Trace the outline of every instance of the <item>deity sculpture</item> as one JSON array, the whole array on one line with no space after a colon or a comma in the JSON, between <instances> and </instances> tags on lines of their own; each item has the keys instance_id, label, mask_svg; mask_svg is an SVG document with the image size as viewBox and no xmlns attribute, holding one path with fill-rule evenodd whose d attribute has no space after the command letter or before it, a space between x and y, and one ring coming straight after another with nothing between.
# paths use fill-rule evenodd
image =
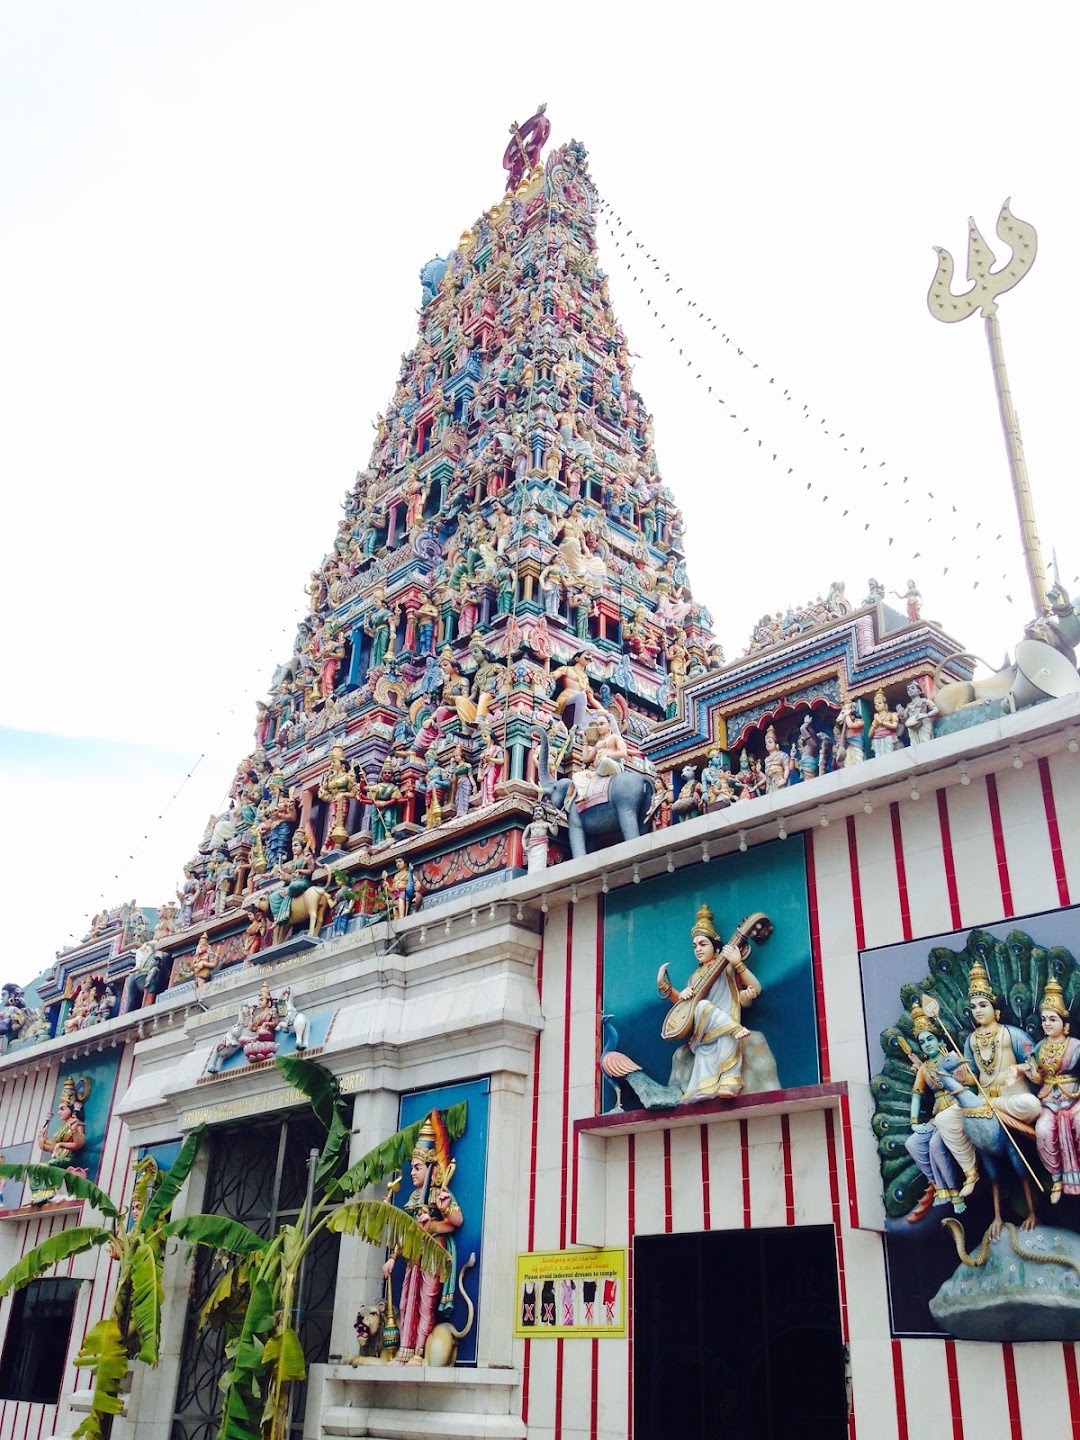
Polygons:
<instances>
[{"instance_id":1,"label":"deity sculpture","mask_svg":"<svg viewBox=\"0 0 1080 1440\"><path fill-rule=\"evenodd\" d=\"M534 807L531 821L524 831L522 836L526 859L528 873L532 874L547 868L549 840L558 834L558 825L548 817L547 807L541 803Z\"/></svg>"},{"instance_id":2,"label":"deity sculpture","mask_svg":"<svg viewBox=\"0 0 1080 1440\"><path fill-rule=\"evenodd\" d=\"M212 978L216 965L216 960L211 951L208 933L204 931L200 936L190 962L191 971L194 977L196 989L202 988Z\"/></svg>"},{"instance_id":3,"label":"deity sculpture","mask_svg":"<svg viewBox=\"0 0 1080 1440\"><path fill-rule=\"evenodd\" d=\"M579 804L589 796L594 779L613 776L623 772L628 753L626 741L612 722L608 713L602 709L598 709L593 720L586 729L580 765L572 771L572 780Z\"/></svg>"},{"instance_id":4,"label":"deity sculpture","mask_svg":"<svg viewBox=\"0 0 1080 1440\"><path fill-rule=\"evenodd\" d=\"M356 795L357 789L356 782L351 770L345 762L343 746L339 743L332 747L327 768L320 780L318 797L329 805L329 820L327 836L323 846L324 853L345 848L350 834L347 824L349 805Z\"/></svg>"},{"instance_id":5,"label":"deity sculpture","mask_svg":"<svg viewBox=\"0 0 1080 1440\"><path fill-rule=\"evenodd\" d=\"M390 840L394 828L399 822L399 810L404 798L397 781L396 766L391 756L387 756L380 771L378 780L374 782L361 781L360 798L364 799L372 806L371 827L372 846L377 846Z\"/></svg>"},{"instance_id":6,"label":"deity sculpture","mask_svg":"<svg viewBox=\"0 0 1080 1440\"><path fill-rule=\"evenodd\" d=\"M672 1004L661 1030L663 1038L683 1041L674 1054L669 1082L662 1086L626 1055L608 1049L601 1057L600 1066L611 1079L626 1081L647 1108L734 1099L745 1089L754 1092L780 1088L775 1063L765 1038L742 1025L742 1012L761 992L761 984L747 966L751 941L764 942L773 930L768 917L759 911L740 922L728 943L722 946L711 908L705 903L698 910L691 932L696 967L686 986L677 991L668 978L669 962L662 964L657 977L658 993Z\"/></svg>"},{"instance_id":7,"label":"deity sculpture","mask_svg":"<svg viewBox=\"0 0 1080 1440\"><path fill-rule=\"evenodd\" d=\"M92 1088L92 1082L87 1075L78 1079L69 1075L64 1079L58 1104L58 1125L50 1136L45 1125L40 1131L38 1141L42 1152L41 1163L70 1170L85 1178L87 1171L73 1166L74 1157L86 1146L84 1107ZM54 1200L59 1192L54 1186L42 1185L30 1191L26 1201L30 1206L40 1207Z\"/></svg>"},{"instance_id":8,"label":"deity sculpture","mask_svg":"<svg viewBox=\"0 0 1080 1440\"><path fill-rule=\"evenodd\" d=\"M1056 1206L1064 1195L1080 1196L1080 1040L1070 1036L1069 1012L1059 980L1052 978L1047 981L1040 1003L1040 1022L1045 1038L1036 1045L1033 1055L1018 1068L1039 1088L1037 1096L1042 1110L1035 1122L1037 1152L1051 1179L1050 1203Z\"/></svg>"},{"instance_id":9,"label":"deity sculpture","mask_svg":"<svg viewBox=\"0 0 1080 1440\"><path fill-rule=\"evenodd\" d=\"M368 666L369 671L375 670L383 665L391 645L391 626L395 613L386 605L386 587L379 584L372 594L372 605L365 617L363 625L364 632L371 637L371 648Z\"/></svg>"},{"instance_id":10,"label":"deity sculpture","mask_svg":"<svg viewBox=\"0 0 1080 1440\"><path fill-rule=\"evenodd\" d=\"M834 729L836 740L837 754L843 754L843 765L848 768L865 760L864 743L864 720L860 703L855 697L849 697L841 708Z\"/></svg>"},{"instance_id":11,"label":"deity sculpture","mask_svg":"<svg viewBox=\"0 0 1080 1440\"><path fill-rule=\"evenodd\" d=\"M766 793L772 793L786 786L789 780L791 765L789 756L779 745L774 727L770 725L766 730L764 743L765 751L763 766Z\"/></svg>"},{"instance_id":12,"label":"deity sculpture","mask_svg":"<svg viewBox=\"0 0 1080 1440\"><path fill-rule=\"evenodd\" d=\"M907 685L908 704L897 706L897 713L907 733L911 745L917 745L933 738L934 722L939 713L937 706L924 692L917 681L913 680Z\"/></svg>"},{"instance_id":13,"label":"deity sculpture","mask_svg":"<svg viewBox=\"0 0 1080 1440\"><path fill-rule=\"evenodd\" d=\"M397 920L403 920L415 904L417 891L412 867L408 865L404 857L398 856L395 862L395 868L392 874L382 871L382 890L388 915Z\"/></svg>"},{"instance_id":14,"label":"deity sculpture","mask_svg":"<svg viewBox=\"0 0 1080 1440\"><path fill-rule=\"evenodd\" d=\"M492 729L486 728L481 731L483 743L477 773L477 779L481 806L494 804L496 799L496 788L503 779L505 756L503 748L496 738Z\"/></svg>"},{"instance_id":15,"label":"deity sculpture","mask_svg":"<svg viewBox=\"0 0 1080 1440\"><path fill-rule=\"evenodd\" d=\"M310 886L316 865L304 835L298 831L292 838L292 857L289 861L280 863L276 867L276 872L282 883L279 887L269 892L268 897L270 912L276 925L289 923L292 901L304 894Z\"/></svg>"},{"instance_id":16,"label":"deity sculpture","mask_svg":"<svg viewBox=\"0 0 1080 1440\"><path fill-rule=\"evenodd\" d=\"M5 984L0 992L0 1050L4 1049L12 1042L18 1039L28 1021L31 1011L26 1002L23 987L11 982Z\"/></svg>"},{"instance_id":17,"label":"deity sculpture","mask_svg":"<svg viewBox=\"0 0 1080 1440\"><path fill-rule=\"evenodd\" d=\"M319 654L321 662L320 677L320 692L323 699L328 699L333 695L337 681L337 674L346 653L346 642L343 634L334 623L328 623L321 634L319 644Z\"/></svg>"},{"instance_id":18,"label":"deity sculpture","mask_svg":"<svg viewBox=\"0 0 1080 1440\"><path fill-rule=\"evenodd\" d=\"M724 766L721 752L718 747L709 751L707 763L703 769L700 779L703 801L706 807L724 808L730 805L735 798L729 770Z\"/></svg>"},{"instance_id":19,"label":"deity sculpture","mask_svg":"<svg viewBox=\"0 0 1080 1440\"><path fill-rule=\"evenodd\" d=\"M456 1167L449 1154L449 1140L439 1111L432 1111L422 1126L412 1156L410 1171L413 1190L402 1208L449 1252L452 1262L450 1273L444 1282L422 1270L417 1262L407 1265L398 1306L400 1345L396 1358L398 1363L420 1365L425 1364L424 1349L438 1317L452 1315L457 1277L457 1257L454 1235L464 1222L464 1216L456 1199L448 1187ZM383 1267L384 1278L389 1282L400 1252L395 1246Z\"/></svg>"},{"instance_id":20,"label":"deity sculpture","mask_svg":"<svg viewBox=\"0 0 1080 1440\"><path fill-rule=\"evenodd\" d=\"M265 838L265 855L267 867L271 869L285 862L289 851L290 842L297 823L298 813L295 801L287 792L284 776L275 772L267 780L269 795L264 820Z\"/></svg>"},{"instance_id":21,"label":"deity sculpture","mask_svg":"<svg viewBox=\"0 0 1080 1440\"><path fill-rule=\"evenodd\" d=\"M587 665L594 653L587 647L573 655L568 664L559 667L549 675L552 681L562 680L562 687L556 698L556 711L569 731L583 727L587 710L601 708L591 689L591 682L587 672Z\"/></svg>"},{"instance_id":22,"label":"deity sculpture","mask_svg":"<svg viewBox=\"0 0 1080 1440\"><path fill-rule=\"evenodd\" d=\"M907 584L907 590L903 592L894 591L893 593L905 601L907 618L911 622L917 622L921 617L921 593L917 588L913 579L908 579Z\"/></svg>"},{"instance_id":23,"label":"deity sculpture","mask_svg":"<svg viewBox=\"0 0 1080 1440\"><path fill-rule=\"evenodd\" d=\"M874 696L874 709L868 734L872 752L875 758L893 753L898 743L897 734L900 722L898 713L889 710L884 692L879 689Z\"/></svg>"},{"instance_id":24,"label":"deity sculpture","mask_svg":"<svg viewBox=\"0 0 1080 1440\"><path fill-rule=\"evenodd\" d=\"M272 1059L279 1049L281 1036L294 1034L297 1053L307 1049L310 1025L305 1015L297 1010L292 1000L291 988L287 988L278 996L274 996L265 982L260 989L257 1000L242 1004L235 1022L213 1048L206 1066L206 1074L218 1074L226 1061L242 1050L248 1063L254 1064Z\"/></svg>"},{"instance_id":25,"label":"deity sculpture","mask_svg":"<svg viewBox=\"0 0 1080 1440\"><path fill-rule=\"evenodd\" d=\"M905 1148L929 1182L923 1198L906 1219L915 1224L930 1205L950 1204L958 1215L966 1210L966 1198L977 1184L978 1172L974 1148L956 1115L939 1124L943 1111L958 1108L956 1098L947 1087L939 1065L943 1052L937 1025L917 1002L912 1005L911 1014L917 1043L924 1059L911 1061L916 1067L911 1099L910 1116L912 1134L905 1143ZM928 1095L933 1097L930 1119L922 1120L924 1100Z\"/></svg>"}]
</instances>

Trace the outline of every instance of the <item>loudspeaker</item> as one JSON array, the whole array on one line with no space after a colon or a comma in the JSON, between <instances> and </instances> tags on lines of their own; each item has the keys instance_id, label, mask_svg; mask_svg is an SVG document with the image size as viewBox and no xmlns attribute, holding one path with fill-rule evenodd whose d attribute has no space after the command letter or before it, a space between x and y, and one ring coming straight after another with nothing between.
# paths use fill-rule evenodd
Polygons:
<instances>
[{"instance_id":1,"label":"loudspeaker","mask_svg":"<svg viewBox=\"0 0 1080 1440\"><path fill-rule=\"evenodd\" d=\"M1048 698L1056 698L1080 692L1080 674L1066 656L1042 641L1024 640L1017 644L1015 654L1016 673L1010 691L1001 701L1003 710L1012 713Z\"/></svg>"}]
</instances>

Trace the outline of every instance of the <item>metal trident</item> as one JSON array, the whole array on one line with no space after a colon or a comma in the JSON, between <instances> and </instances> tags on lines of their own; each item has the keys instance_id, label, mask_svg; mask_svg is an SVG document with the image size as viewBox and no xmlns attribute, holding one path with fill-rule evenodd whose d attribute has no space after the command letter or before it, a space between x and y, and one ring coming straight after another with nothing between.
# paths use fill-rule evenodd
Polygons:
<instances>
[{"instance_id":1,"label":"metal trident","mask_svg":"<svg viewBox=\"0 0 1080 1440\"><path fill-rule=\"evenodd\" d=\"M1045 569L1039 542L1019 427L1009 388L997 314L996 297L1014 287L1030 269L1037 251L1037 237L1033 226L1011 215L1008 198L1001 208L996 227L997 236L1011 248L1010 262L997 271L992 270L996 257L970 216L967 278L974 283L966 292L955 296L950 289L955 267L952 255L944 248L934 247L940 259L927 299L931 315L945 323L960 321L981 309L991 356L999 408L1006 443L1029 583L1037 617L1048 611Z\"/></svg>"}]
</instances>

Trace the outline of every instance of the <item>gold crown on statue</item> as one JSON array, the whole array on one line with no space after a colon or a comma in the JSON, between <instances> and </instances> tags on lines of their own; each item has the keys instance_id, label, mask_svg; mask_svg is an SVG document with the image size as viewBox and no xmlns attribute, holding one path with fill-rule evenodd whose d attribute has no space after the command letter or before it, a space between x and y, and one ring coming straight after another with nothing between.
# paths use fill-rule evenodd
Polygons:
<instances>
[{"instance_id":1,"label":"gold crown on statue","mask_svg":"<svg viewBox=\"0 0 1080 1440\"><path fill-rule=\"evenodd\" d=\"M916 1036L922 1033L928 1032L938 1034L938 1028L922 1007L918 1000L911 1005L910 1014Z\"/></svg>"},{"instance_id":2,"label":"gold crown on statue","mask_svg":"<svg viewBox=\"0 0 1080 1440\"><path fill-rule=\"evenodd\" d=\"M443 1184L449 1158L446 1132L440 1121L438 1125L433 1117L436 1112L432 1112L426 1118L421 1126L418 1136L418 1142L412 1150L411 1159L433 1167L431 1174L431 1184L433 1188Z\"/></svg>"},{"instance_id":3,"label":"gold crown on statue","mask_svg":"<svg viewBox=\"0 0 1080 1440\"><path fill-rule=\"evenodd\" d=\"M1060 1016L1064 1020L1069 1019L1069 1012L1065 1002L1063 990L1060 984L1056 978L1050 978L1047 982L1040 1003L1040 1012L1052 1011Z\"/></svg>"},{"instance_id":4,"label":"gold crown on statue","mask_svg":"<svg viewBox=\"0 0 1080 1440\"><path fill-rule=\"evenodd\" d=\"M995 996L986 970L980 961L974 961L969 973L968 1000L983 999L994 1000Z\"/></svg>"},{"instance_id":5,"label":"gold crown on statue","mask_svg":"<svg viewBox=\"0 0 1080 1440\"><path fill-rule=\"evenodd\" d=\"M84 1105L92 1089L92 1082L89 1076L76 1077L69 1074L64 1080L62 1084L58 1103L71 1107Z\"/></svg>"},{"instance_id":6,"label":"gold crown on statue","mask_svg":"<svg viewBox=\"0 0 1080 1440\"><path fill-rule=\"evenodd\" d=\"M715 942L719 942L720 937L715 927L712 909L707 904L703 904L697 911L696 919L690 933L692 938L702 935Z\"/></svg>"}]
</instances>

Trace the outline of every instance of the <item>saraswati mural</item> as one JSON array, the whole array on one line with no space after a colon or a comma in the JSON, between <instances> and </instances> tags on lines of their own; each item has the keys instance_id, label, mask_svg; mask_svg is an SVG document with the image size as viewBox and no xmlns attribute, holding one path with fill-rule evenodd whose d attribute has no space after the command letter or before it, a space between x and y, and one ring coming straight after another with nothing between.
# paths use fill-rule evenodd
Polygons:
<instances>
[{"instance_id":1,"label":"saraswati mural","mask_svg":"<svg viewBox=\"0 0 1080 1440\"><path fill-rule=\"evenodd\" d=\"M950 936L928 948L926 941L864 954L862 964L868 1037L879 1030L884 1063L872 1081L876 1102L874 1118L884 1191L894 1333L942 1332L970 1340L1080 1339L1080 1032L1080 970L1072 948L1059 942L1076 934L1076 910Z\"/></svg>"}]
</instances>

